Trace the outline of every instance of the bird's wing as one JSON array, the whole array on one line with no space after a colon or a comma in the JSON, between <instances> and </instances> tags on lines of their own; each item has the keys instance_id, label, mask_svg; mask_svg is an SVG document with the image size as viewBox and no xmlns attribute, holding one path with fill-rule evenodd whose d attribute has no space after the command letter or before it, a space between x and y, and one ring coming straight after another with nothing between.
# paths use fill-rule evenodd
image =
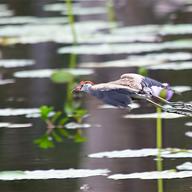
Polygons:
<instances>
[{"instance_id":1,"label":"bird's wing","mask_svg":"<svg viewBox=\"0 0 192 192\"><path fill-rule=\"evenodd\" d=\"M103 83L105 84L101 84L93 85L91 88L91 94L99 99L100 99L105 103L115 106L120 107L127 107L132 101L131 97L135 94L135 90L131 89L128 88L128 87L120 85L108 83Z\"/></svg>"},{"instance_id":2,"label":"bird's wing","mask_svg":"<svg viewBox=\"0 0 192 192\"><path fill-rule=\"evenodd\" d=\"M141 91L142 89L141 83L144 77L138 74L128 73L129 74L125 74L121 75L120 79L112 82L111 83L125 86L131 89L138 90L136 91Z\"/></svg>"},{"instance_id":3,"label":"bird's wing","mask_svg":"<svg viewBox=\"0 0 192 192\"><path fill-rule=\"evenodd\" d=\"M127 93L125 92L130 93L136 93L140 91L137 89L135 89L126 85L120 84L119 85L117 81L113 81L113 82L98 84L92 86L91 89L94 91L101 91L99 92L105 91L116 90L120 90L122 92Z\"/></svg>"},{"instance_id":4,"label":"bird's wing","mask_svg":"<svg viewBox=\"0 0 192 192\"><path fill-rule=\"evenodd\" d=\"M165 87L163 83L160 82L155 80L148 77L144 77L141 82L141 83L143 87L147 87L151 88L152 86L159 87Z\"/></svg>"},{"instance_id":5,"label":"bird's wing","mask_svg":"<svg viewBox=\"0 0 192 192\"><path fill-rule=\"evenodd\" d=\"M117 90L108 90L110 91L105 91L103 92L103 96L102 100L106 103L117 107L128 107L129 104L132 103L132 100L129 94L124 94L123 92L119 92L122 90L118 90L118 93Z\"/></svg>"}]
</instances>

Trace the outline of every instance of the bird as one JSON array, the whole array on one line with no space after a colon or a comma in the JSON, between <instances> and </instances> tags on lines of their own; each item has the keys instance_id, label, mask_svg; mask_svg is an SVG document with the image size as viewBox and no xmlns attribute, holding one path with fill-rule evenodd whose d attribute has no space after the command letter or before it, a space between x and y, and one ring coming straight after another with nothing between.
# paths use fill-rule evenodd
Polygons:
<instances>
[{"instance_id":1,"label":"bird","mask_svg":"<svg viewBox=\"0 0 192 192\"><path fill-rule=\"evenodd\" d=\"M146 77L139 74L133 73L127 73L120 76L120 79L114 81L103 83L96 84L91 81L82 81L73 89L73 93L84 92L96 97L100 100L107 104L117 107L122 108L126 108L130 110L130 105L133 101L138 100L145 100L149 102L153 105L162 109L167 112L176 113L191 116L189 112L191 110L190 106L186 105L182 102L171 102L169 101L172 97L174 95L174 91L173 91L168 83L163 83L149 77ZM169 105L169 107L164 107L161 103ZM162 94L164 97L163 99Z\"/></svg>"}]
</instances>

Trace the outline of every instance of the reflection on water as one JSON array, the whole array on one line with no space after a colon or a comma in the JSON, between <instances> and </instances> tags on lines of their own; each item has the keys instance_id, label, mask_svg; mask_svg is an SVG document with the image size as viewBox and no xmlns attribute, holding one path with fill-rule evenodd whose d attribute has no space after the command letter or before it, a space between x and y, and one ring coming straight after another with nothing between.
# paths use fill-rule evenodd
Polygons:
<instances>
[{"instance_id":1,"label":"reflection on water","mask_svg":"<svg viewBox=\"0 0 192 192\"><path fill-rule=\"evenodd\" d=\"M46 125L39 118L39 107L43 105L54 106L56 111L63 109L63 105L70 103L71 99L69 91L72 85L54 83L48 78L59 69L67 68L71 60L69 53L83 53L74 57L74 61L80 62L79 69L68 69L78 80L93 80L97 82L105 82L118 78L122 73L131 72L136 72L139 66L146 66L149 70L149 74L152 78L165 82L169 82L179 94L175 95L174 101L191 102L191 36L192 32L191 19L191 13L187 7L192 4L188 1L147 1L133 0L113 1L93 1L89 0L83 1L76 1L74 9L75 19L78 23L74 25L77 35L78 44L74 48L71 44L75 41L71 31L71 26L67 24L66 6L62 1L46 0L30 0L26 2L22 0L6 1L2 0L0 7L0 62L1 72L0 89L1 93L0 98L1 103L0 116L1 121L0 126L0 177L11 180L16 178L32 179L32 175L36 180L0 181L0 187L3 192L64 191L79 191L120 192L129 191L136 192L141 191L162 192L173 191L182 192L191 190L191 140L189 136L191 123L189 118L174 114L161 113L161 129L163 143L157 145L160 150L156 149L156 135L155 131L157 114L154 108L142 103L134 108L131 115L126 110L103 107L99 107L103 104L93 98L85 97L83 106L87 109L89 114L84 122L67 125L71 129L81 125L85 128L88 141L84 143L75 143L70 140L65 140L61 143L56 143L55 148L48 150L41 150L32 142L46 132ZM114 24L110 25L108 21L113 17L122 24L116 28ZM125 179L116 181L108 178L117 177L118 173ZM84 172L78 172L78 177L70 173L70 169ZM114 10L108 13L105 12L110 5ZM100 155L107 158L92 158ZM169 179L172 178L184 178L189 177L188 179ZM96 170L100 170L98 174L94 174ZM143 25L135 27L129 25ZM63 54L58 54L59 49ZM160 23L166 24L161 27ZM68 177L73 179L63 179ZM115 9L115 15L112 14Z\"/></svg>"}]
</instances>

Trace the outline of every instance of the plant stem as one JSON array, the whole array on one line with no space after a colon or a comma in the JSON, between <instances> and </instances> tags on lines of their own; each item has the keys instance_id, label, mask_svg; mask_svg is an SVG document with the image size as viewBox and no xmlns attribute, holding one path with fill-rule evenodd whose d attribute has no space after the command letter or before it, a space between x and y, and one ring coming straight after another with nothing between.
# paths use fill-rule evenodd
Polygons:
<instances>
[{"instance_id":1,"label":"plant stem","mask_svg":"<svg viewBox=\"0 0 192 192\"><path fill-rule=\"evenodd\" d=\"M67 10L68 20L70 26L73 39L73 46L77 44L78 40L77 39L77 34L76 32L74 22L75 24L75 20L73 12L73 7L72 0L65 0L67 6ZM75 68L77 63L77 61L76 63L77 58L76 54L71 54L70 57L69 68Z\"/></svg>"},{"instance_id":2,"label":"plant stem","mask_svg":"<svg viewBox=\"0 0 192 192\"><path fill-rule=\"evenodd\" d=\"M64 0L66 1L67 9L68 20L70 25L71 30L73 38L73 43L76 44L77 42L77 36L74 23L75 23L75 21L73 11L73 7L72 0Z\"/></svg>"},{"instance_id":3,"label":"plant stem","mask_svg":"<svg viewBox=\"0 0 192 192\"><path fill-rule=\"evenodd\" d=\"M112 0L107 0L106 7L107 5L107 14L108 20L110 23L109 22L110 26L110 30L111 29L115 26L112 24L116 22L116 16L115 12L114 1Z\"/></svg>"},{"instance_id":4,"label":"plant stem","mask_svg":"<svg viewBox=\"0 0 192 192\"><path fill-rule=\"evenodd\" d=\"M158 150L157 159L157 163L156 165L157 171L162 171L163 169L162 159L161 157L162 141L162 124L161 111L162 113L161 108L157 107L157 117L156 132L156 145ZM162 179L158 179L157 183L158 187L158 192L163 192L163 181Z\"/></svg>"}]
</instances>

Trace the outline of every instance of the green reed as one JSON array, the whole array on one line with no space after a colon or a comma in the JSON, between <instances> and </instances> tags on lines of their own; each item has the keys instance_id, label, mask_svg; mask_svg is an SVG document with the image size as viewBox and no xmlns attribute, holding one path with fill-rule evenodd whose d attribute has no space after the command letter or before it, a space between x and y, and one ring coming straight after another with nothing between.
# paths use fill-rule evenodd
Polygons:
<instances>
[{"instance_id":1,"label":"green reed","mask_svg":"<svg viewBox=\"0 0 192 192\"><path fill-rule=\"evenodd\" d=\"M60 79L59 82L61 83L61 76L65 75L65 77L63 81L63 83L67 83L66 98L63 109L62 111L56 111L55 112L54 107L45 105L40 107L40 114L41 118L45 123L47 127L47 131L41 137L34 140L34 143L38 145L40 148L45 149L51 148L55 147L55 143L59 143L63 142L64 138L71 139L75 142L79 143L81 142L85 142L86 138L82 136L82 131L80 128L75 130L69 130L65 128L66 124L71 122L78 123L82 123L82 121L83 117L87 114L86 110L81 108L81 105L75 101L74 100L72 93L75 81L75 77L71 74L68 72L64 73L60 71L56 73L57 79ZM77 34L75 28L75 20L73 12L73 7L72 0L65 0L67 6L67 10L68 20L71 30L71 32L73 39L73 45L77 45ZM71 54L70 57L68 67L71 68L75 68L77 65L77 58L76 54Z\"/></svg>"},{"instance_id":2,"label":"green reed","mask_svg":"<svg viewBox=\"0 0 192 192\"><path fill-rule=\"evenodd\" d=\"M73 7L72 0L65 0L67 7L67 11L68 21L70 26L73 39L73 45L76 45L78 41L77 40L77 34L75 28L75 20L73 12ZM72 81L70 81L67 86L67 104L68 102L71 106L73 101L73 100L71 91L74 84L74 80ZM77 55L75 54L71 54L70 57L69 66L68 64L69 68L75 68L77 64Z\"/></svg>"},{"instance_id":3,"label":"green reed","mask_svg":"<svg viewBox=\"0 0 192 192\"><path fill-rule=\"evenodd\" d=\"M78 41L77 34L75 27L75 18L73 12L73 7L72 0L65 0L67 7L67 11L68 21L71 29L71 33L73 38L73 45L76 45ZM69 68L75 68L77 64L77 58L76 54L71 54L70 57Z\"/></svg>"},{"instance_id":4,"label":"green reed","mask_svg":"<svg viewBox=\"0 0 192 192\"><path fill-rule=\"evenodd\" d=\"M115 9L114 2L113 0L107 0L106 4L107 12L107 17L110 25L110 29L114 28L115 25L113 24L115 23L117 18L116 15Z\"/></svg>"},{"instance_id":5,"label":"green reed","mask_svg":"<svg viewBox=\"0 0 192 192\"><path fill-rule=\"evenodd\" d=\"M162 118L161 116L162 112L161 108L157 108L157 113L156 130L156 146L158 150L157 158L157 162L156 167L157 171L162 171L163 169L162 159L161 155L162 145L162 139L163 141L162 134ZM163 179L159 179L158 178L157 183L158 192L163 192Z\"/></svg>"}]
</instances>

